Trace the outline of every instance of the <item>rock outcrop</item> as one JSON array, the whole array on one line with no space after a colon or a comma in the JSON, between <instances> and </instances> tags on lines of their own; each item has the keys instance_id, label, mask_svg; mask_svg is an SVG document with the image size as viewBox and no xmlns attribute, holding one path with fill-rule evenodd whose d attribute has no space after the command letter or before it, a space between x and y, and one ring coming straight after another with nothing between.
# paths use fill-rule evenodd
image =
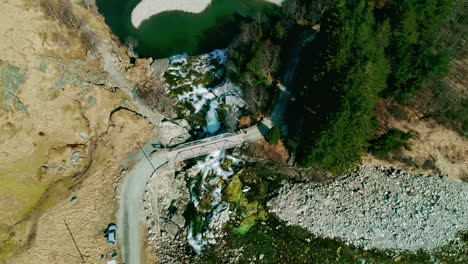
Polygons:
<instances>
[{"instance_id":1,"label":"rock outcrop","mask_svg":"<svg viewBox=\"0 0 468 264\"><path fill-rule=\"evenodd\" d=\"M191 129L187 121L183 119L177 119L175 120L167 120L162 122L158 127L159 131L160 131L159 136L159 140L161 144L168 147L177 145L183 143L190 138L189 130Z\"/></svg>"},{"instance_id":2,"label":"rock outcrop","mask_svg":"<svg viewBox=\"0 0 468 264\"><path fill-rule=\"evenodd\" d=\"M184 174L176 173L174 166L165 166L152 177L148 185L148 189L145 194L145 202L146 224L148 228L147 234L149 243L154 246L160 258L162 263L187 263L183 261L187 258L184 250L187 245L186 239L187 235L185 227L186 223L183 215L187 208L190 198L189 192L185 182Z\"/></svg>"}]
</instances>

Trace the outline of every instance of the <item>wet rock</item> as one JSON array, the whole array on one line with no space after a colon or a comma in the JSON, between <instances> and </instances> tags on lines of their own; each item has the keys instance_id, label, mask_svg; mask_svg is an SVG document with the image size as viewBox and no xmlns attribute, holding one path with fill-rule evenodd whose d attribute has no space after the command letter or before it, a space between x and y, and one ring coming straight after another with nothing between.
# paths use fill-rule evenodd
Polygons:
<instances>
[{"instance_id":1,"label":"wet rock","mask_svg":"<svg viewBox=\"0 0 468 264\"><path fill-rule=\"evenodd\" d=\"M221 230L224 225L224 224L228 222L230 218L229 215L229 205L227 202L223 202L215 208L212 213L212 216L209 223L209 230L212 231L216 232L220 230Z\"/></svg>"}]
</instances>

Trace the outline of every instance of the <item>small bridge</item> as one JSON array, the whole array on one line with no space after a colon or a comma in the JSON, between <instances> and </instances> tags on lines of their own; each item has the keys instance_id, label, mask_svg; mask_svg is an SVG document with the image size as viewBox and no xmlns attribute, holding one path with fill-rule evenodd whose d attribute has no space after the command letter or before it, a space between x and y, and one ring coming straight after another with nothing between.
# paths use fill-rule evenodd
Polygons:
<instances>
[{"instance_id":1,"label":"small bridge","mask_svg":"<svg viewBox=\"0 0 468 264\"><path fill-rule=\"evenodd\" d=\"M244 129L236 133L227 133L203 139L181 144L168 150L163 155L165 163L169 163L181 161L201 156L207 155L213 152L223 150L230 149L242 145L244 142L253 141L263 138L263 134L265 134L272 125L271 121L269 119L265 119L259 125Z\"/></svg>"},{"instance_id":2,"label":"small bridge","mask_svg":"<svg viewBox=\"0 0 468 264\"><path fill-rule=\"evenodd\" d=\"M207 138L200 140L190 142L179 145L171 149L167 156L169 162L176 162L185 160L197 157L206 155L216 151L230 149L242 145L245 141L243 133L227 133L212 137Z\"/></svg>"},{"instance_id":3,"label":"small bridge","mask_svg":"<svg viewBox=\"0 0 468 264\"><path fill-rule=\"evenodd\" d=\"M178 151L173 160L173 162L181 161L201 156L209 154L216 151L229 149L232 148L236 147L242 144L244 142L238 142L227 140L221 140L223 141L218 141L210 143L205 145L195 146L191 148L185 149Z\"/></svg>"}]
</instances>

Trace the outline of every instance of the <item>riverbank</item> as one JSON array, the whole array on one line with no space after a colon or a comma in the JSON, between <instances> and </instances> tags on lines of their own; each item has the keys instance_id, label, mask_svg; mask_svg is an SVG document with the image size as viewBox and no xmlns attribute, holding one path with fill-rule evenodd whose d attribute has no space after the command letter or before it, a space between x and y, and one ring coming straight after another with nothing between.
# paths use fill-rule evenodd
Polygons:
<instances>
[{"instance_id":1,"label":"riverbank","mask_svg":"<svg viewBox=\"0 0 468 264\"><path fill-rule=\"evenodd\" d=\"M132 24L135 28L139 27L143 21L149 18L154 15L167 11L175 11L179 10L184 12L195 13L200 13L208 7L212 1L210 0L142 0L135 8L132 12L131 16L131 20ZM265 1L279 5L284 1L282 0L267 0Z\"/></svg>"},{"instance_id":2,"label":"riverbank","mask_svg":"<svg viewBox=\"0 0 468 264\"><path fill-rule=\"evenodd\" d=\"M467 231L468 225L468 202L466 198L468 193L468 184L450 181L442 177L422 175L412 175L400 170L388 169L382 167L362 166L345 178L326 183L286 184L281 189L278 196L268 202L270 211L289 224L300 226L321 237L330 238L339 238L351 244L367 249L373 249L416 252L421 249L429 251L435 250L457 240L458 233Z\"/></svg>"}]
</instances>

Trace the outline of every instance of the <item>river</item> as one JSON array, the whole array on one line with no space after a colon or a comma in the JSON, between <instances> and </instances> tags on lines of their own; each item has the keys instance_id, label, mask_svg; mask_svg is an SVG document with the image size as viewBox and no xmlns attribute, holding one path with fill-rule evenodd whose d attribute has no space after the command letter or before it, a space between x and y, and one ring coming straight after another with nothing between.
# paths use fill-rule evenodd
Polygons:
<instances>
[{"instance_id":1,"label":"river","mask_svg":"<svg viewBox=\"0 0 468 264\"><path fill-rule=\"evenodd\" d=\"M114 34L118 36L122 43L134 46L135 52L141 57L165 58L176 54L187 53L191 55L205 53L215 49L227 47L234 35L238 33L241 21L260 13L271 13L278 9L277 5L264 0L213 0L209 6L202 12L198 14L176 11L163 12L153 16L149 19L144 21L137 29L131 24L131 13L141 0L95 0L99 11L105 18L106 22L110 27Z\"/></svg>"}]
</instances>

